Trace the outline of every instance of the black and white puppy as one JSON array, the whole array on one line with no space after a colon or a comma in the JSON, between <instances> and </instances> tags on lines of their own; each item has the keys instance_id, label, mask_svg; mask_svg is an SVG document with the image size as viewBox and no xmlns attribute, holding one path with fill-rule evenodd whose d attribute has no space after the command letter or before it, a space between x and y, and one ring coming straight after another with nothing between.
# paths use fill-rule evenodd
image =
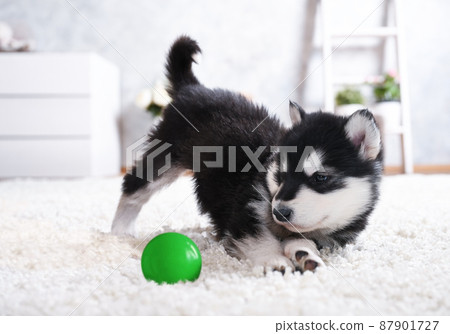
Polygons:
<instances>
[{"instance_id":1,"label":"black and white puppy","mask_svg":"<svg viewBox=\"0 0 450 334\"><path fill-rule=\"evenodd\" d=\"M310 271L323 264L318 251L322 247L342 246L351 241L364 229L377 201L382 170L382 150L379 130L371 113L367 110L359 110L349 117L341 117L322 112L308 114L295 103L290 102L290 114L293 124L288 130L263 107L256 105L241 95L222 89L210 89L201 85L191 70L194 54L201 52L198 44L187 36L178 38L169 51L166 68L172 102L165 110L163 119L148 136L148 149L135 163L131 172L124 176L123 191L112 226L112 232L117 235L134 233L134 222L142 206L154 193L175 180L187 170L193 170L198 203L202 212L209 215L218 237L230 254L268 269ZM156 154L163 143L169 143L165 148L165 154ZM170 168L166 168L168 152L170 156Z\"/></svg>"}]
</instances>

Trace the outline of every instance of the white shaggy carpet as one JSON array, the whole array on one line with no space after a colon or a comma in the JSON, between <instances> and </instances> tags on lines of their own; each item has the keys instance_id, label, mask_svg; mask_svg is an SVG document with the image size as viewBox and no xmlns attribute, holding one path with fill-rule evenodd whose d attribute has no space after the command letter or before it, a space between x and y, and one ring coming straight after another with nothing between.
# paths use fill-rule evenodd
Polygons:
<instances>
[{"instance_id":1,"label":"white shaggy carpet","mask_svg":"<svg viewBox=\"0 0 450 334\"><path fill-rule=\"evenodd\" d=\"M255 268L228 256L220 246L209 238L211 231L206 218L198 215L189 178L181 179L152 199L142 212L138 221L140 239L120 239L108 233L120 192L121 178L70 180L7 180L0 183L0 315L104 315L385 315L450 315L450 175L420 176L422 175L386 177L383 182L381 201L371 220L370 226L359 238L357 242L331 254L322 254L327 266L314 273L282 275L276 272L263 275L261 268ZM203 266L200 278L195 282L161 285L145 281L140 270L140 254L146 243L135 249L156 226L164 222L157 232L175 230L190 236L198 245L203 257Z\"/></svg>"}]
</instances>

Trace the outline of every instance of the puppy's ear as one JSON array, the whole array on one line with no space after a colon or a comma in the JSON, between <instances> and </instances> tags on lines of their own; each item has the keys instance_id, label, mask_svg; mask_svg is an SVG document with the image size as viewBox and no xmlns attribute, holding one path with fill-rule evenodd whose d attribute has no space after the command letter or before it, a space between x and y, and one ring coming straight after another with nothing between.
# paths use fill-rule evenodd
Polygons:
<instances>
[{"instance_id":1,"label":"puppy's ear","mask_svg":"<svg viewBox=\"0 0 450 334\"><path fill-rule=\"evenodd\" d=\"M381 149L381 139L380 132L376 124L372 113L365 109L363 110L358 110L349 117L345 126L347 138L359 149L359 153L364 159L373 160L377 157Z\"/></svg>"},{"instance_id":2,"label":"puppy's ear","mask_svg":"<svg viewBox=\"0 0 450 334\"><path fill-rule=\"evenodd\" d=\"M291 120L294 125L296 124L300 124L301 121L305 119L306 113L303 109L302 107L301 107L296 103L292 101L289 101L289 111Z\"/></svg>"}]
</instances>

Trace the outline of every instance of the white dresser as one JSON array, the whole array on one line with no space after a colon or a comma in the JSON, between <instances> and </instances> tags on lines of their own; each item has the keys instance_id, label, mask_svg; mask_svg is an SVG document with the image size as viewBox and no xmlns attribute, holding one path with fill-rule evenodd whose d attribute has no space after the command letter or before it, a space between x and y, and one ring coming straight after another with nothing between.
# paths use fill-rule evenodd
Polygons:
<instances>
[{"instance_id":1,"label":"white dresser","mask_svg":"<svg viewBox=\"0 0 450 334\"><path fill-rule=\"evenodd\" d=\"M120 150L118 124L120 104L120 93L119 72L116 66L95 54L89 53L0 53L0 177L36 176L41 177L65 177L117 175L120 171Z\"/></svg>"}]
</instances>

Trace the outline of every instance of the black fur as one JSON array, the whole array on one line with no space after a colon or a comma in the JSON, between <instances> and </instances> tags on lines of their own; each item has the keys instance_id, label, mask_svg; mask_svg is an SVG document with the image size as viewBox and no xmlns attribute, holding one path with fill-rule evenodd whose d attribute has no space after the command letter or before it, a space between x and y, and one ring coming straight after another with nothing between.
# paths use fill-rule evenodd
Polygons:
<instances>
[{"instance_id":1,"label":"black fur","mask_svg":"<svg viewBox=\"0 0 450 334\"><path fill-rule=\"evenodd\" d=\"M173 98L181 87L188 85L194 85L199 83L192 70L193 55L202 51L196 42L186 36L181 36L173 46L167 58L166 74L170 84L170 86L168 90L171 97Z\"/></svg>"},{"instance_id":2,"label":"black fur","mask_svg":"<svg viewBox=\"0 0 450 334\"><path fill-rule=\"evenodd\" d=\"M345 135L344 126L349 119L322 112L307 114L301 110L301 123L289 129L284 128L276 118L269 115L264 107L255 104L239 94L220 89L209 89L200 84L193 74L191 67L194 53L200 52L199 45L188 37L184 36L176 41L169 52L166 65L167 75L170 82L170 94L173 99L172 103L164 110L164 119L149 136L149 141L156 138L171 145L172 165L184 169L193 169L193 146L220 146L224 148L224 168L203 168L194 174L198 202L202 212L209 215L220 238L229 238L237 240L249 235L257 235L263 226L267 226L280 240L294 234L275 223L271 214L271 199L266 179L266 173L259 172L253 165L248 172L240 172L249 161L241 146L247 146L253 152L263 145L265 148L258 160L266 167L278 156L270 151L270 147L281 145L298 147L298 153L288 155L288 171L276 173L278 184L284 184L277 197L287 200L292 199L299 187L307 186L320 193L331 192L342 187L345 183L345 177L369 177L373 186L372 203L363 214L357 217L343 229L326 236L312 232L304 234L314 240L319 246L330 245L330 240L341 245L353 240L364 227L378 197L378 186L381 172L380 165L382 157L381 152L375 160L364 160L358 154L358 150ZM293 167L307 145L327 152L325 165L332 167L335 172L327 185L317 184L303 173L295 172ZM138 178L134 175L128 175L124 177L123 190L126 194L131 194L146 185L147 181ZM237 158L236 172L228 172L228 153L231 147L236 147ZM260 213L255 213L255 209L250 206L252 202L259 203L262 208ZM214 155L202 154L202 161L216 160ZM193 126L186 121L180 114L186 117Z\"/></svg>"}]
</instances>

